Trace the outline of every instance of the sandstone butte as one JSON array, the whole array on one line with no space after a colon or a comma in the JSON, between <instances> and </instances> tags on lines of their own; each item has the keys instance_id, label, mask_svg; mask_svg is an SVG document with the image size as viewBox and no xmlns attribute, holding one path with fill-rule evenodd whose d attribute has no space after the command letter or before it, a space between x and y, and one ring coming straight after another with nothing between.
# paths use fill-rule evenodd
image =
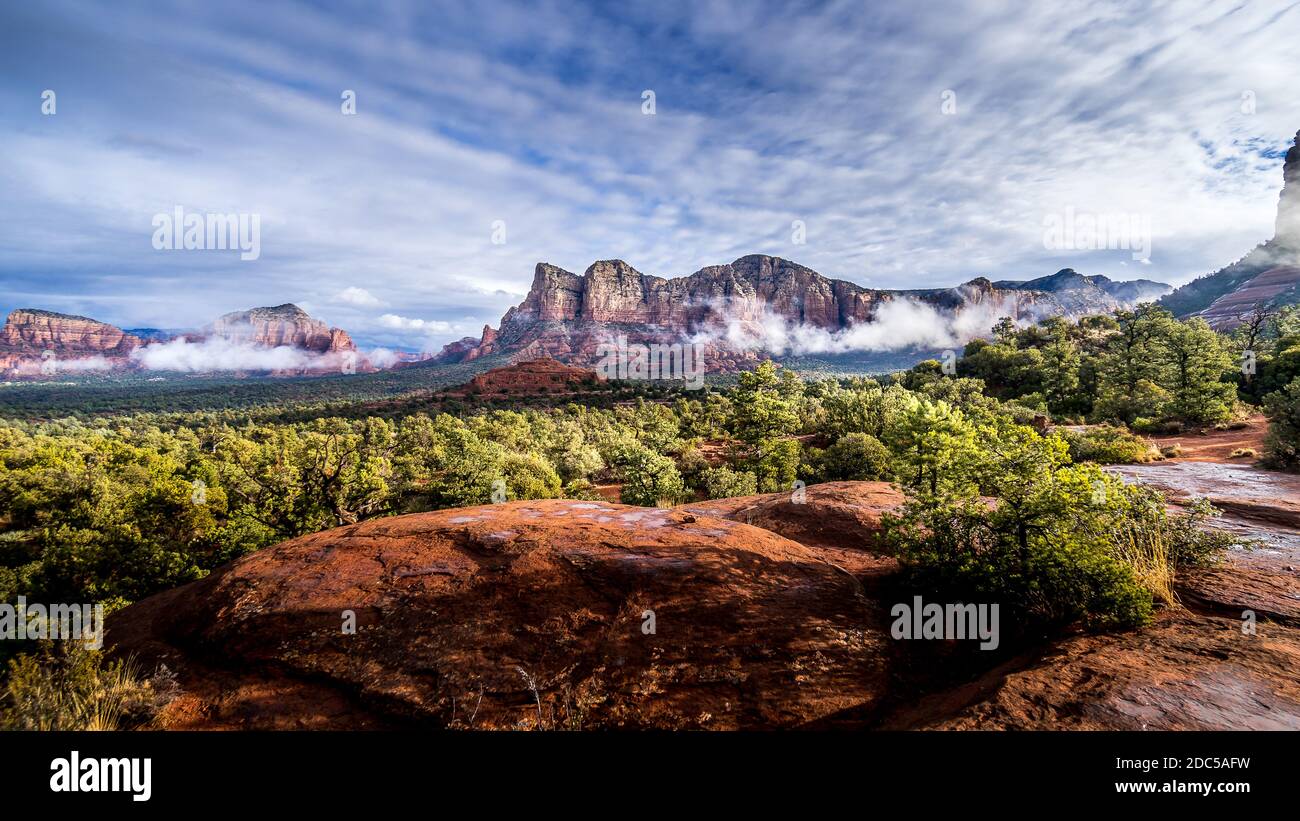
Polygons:
<instances>
[{"instance_id":1,"label":"sandstone butte","mask_svg":"<svg viewBox=\"0 0 1300 821\"><path fill-rule=\"evenodd\" d=\"M0 334L0 372L21 376L39 375L44 359L51 356L61 363L82 360L97 360L108 369L123 369L132 366L131 355L134 350L149 343L112 325L88 318L34 309L19 309L10 313ZM374 367L357 353L357 348L347 332L314 319L296 305L286 304L225 314L200 332L185 335L188 340L196 343L212 337L224 338L236 343L268 348L287 346L321 356L310 368L275 374L290 375L339 370L348 355L352 357L351 368L358 372L374 371Z\"/></svg>"},{"instance_id":2,"label":"sandstone butte","mask_svg":"<svg viewBox=\"0 0 1300 821\"><path fill-rule=\"evenodd\" d=\"M246 342L262 347L288 346L320 354L356 351L356 345L345 330L330 327L325 323L312 317L296 305L288 303L279 306L258 308L226 314L214 321L204 335L215 335L235 341Z\"/></svg>"},{"instance_id":3,"label":"sandstone butte","mask_svg":"<svg viewBox=\"0 0 1300 821\"><path fill-rule=\"evenodd\" d=\"M108 360L125 361L132 350L142 344L141 340L114 326L81 316L69 315L34 309L19 309L11 312L0 332L0 372L15 368L22 364L39 365L44 357L52 355L60 360L102 357Z\"/></svg>"},{"instance_id":4,"label":"sandstone butte","mask_svg":"<svg viewBox=\"0 0 1300 821\"><path fill-rule=\"evenodd\" d=\"M548 394L552 395L570 393L589 388L603 380L595 371L566 365L550 358L542 358L490 370L476 375L467 384L446 390L449 395L495 397Z\"/></svg>"},{"instance_id":5,"label":"sandstone butte","mask_svg":"<svg viewBox=\"0 0 1300 821\"><path fill-rule=\"evenodd\" d=\"M1128 634L1066 636L1045 647L987 658L947 642L904 642L890 638L891 580L898 566L878 539L881 515L902 502L898 491L883 483L843 482L808 487L802 505L783 493L657 509L568 500L523 501L374 520L295 539L245 557L200 580L134 604L108 618L108 647L175 670L183 692L161 717L169 728L241 729L429 727L491 729L736 728L1300 728L1300 607L1282 585L1248 582L1271 568L1252 568L1246 555L1202 584L1186 609L1163 611L1154 626ZM1261 614L1258 636L1243 636L1239 613L1249 606ZM343 629L348 612L355 615L355 633Z\"/></svg>"}]
</instances>

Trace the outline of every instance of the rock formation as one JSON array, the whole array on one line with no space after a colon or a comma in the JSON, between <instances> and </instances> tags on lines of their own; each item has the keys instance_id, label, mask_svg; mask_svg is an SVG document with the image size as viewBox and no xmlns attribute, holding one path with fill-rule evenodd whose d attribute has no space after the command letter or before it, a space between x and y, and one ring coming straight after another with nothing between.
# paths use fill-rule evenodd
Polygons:
<instances>
[{"instance_id":1,"label":"rock formation","mask_svg":"<svg viewBox=\"0 0 1300 821\"><path fill-rule=\"evenodd\" d=\"M1300 252L1300 132L1297 132L1296 141L1286 154L1284 165L1284 186L1280 195L1278 211L1275 228L1275 241L1289 248Z\"/></svg>"},{"instance_id":2,"label":"rock formation","mask_svg":"<svg viewBox=\"0 0 1300 821\"><path fill-rule=\"evenodd\" d=\"M766 353L760 346L736 344L733 331L759 328L771 320L834 334L874 320L881 306L898 299L912 299L952 316L976 306L1024 320L1054 313L1074 314L1111 310L1126 303L1126 291L1104 278L1085 278L1086 294L1071 293L1066 297L1014 283L993 284L983 277L954 288L901 291L877 290L826 277L797 263L771 256L750 255L726 265L710 266L686 277L671 279L642 274L622 260L597 261L580 276L544 262L536 265L533 284L525 300L504 315L499 332L486 327L481 340L464 339L447 346L437 359L443 362L469 361L490 354L508 354L515 360L547 356L588 367L596 363L598 345L623 337L630 344L701 342L710 370L733 370L760 360Z\"/></svg>"},{"instance_id":3,"label":"rock formation","mask_svg":"<svg viewBox=\"0 0 1300 821\"><path fill-rule=\"evenodd\" d=\"M1196 279L1163 298L1160 303L1180 317L1200 316L1218 330L1229 330L1239 324L1256 306L1293 304L1300 300L1300 131L1286 154L1283 167L1283 187L1279 198L1274 237L1256 247L1240 260L1213 273Z\"/></svg>"},{"instance_id":4,"label":"rock formation","mask_svg":"<svg viewBox=\"0 0 1300 821\"><path fill-rule=\"evenodd\" d=\"M890 655L886 630L862 628L874 622L856 579L814 550L757 527L688 512L550 499L384 518L308 536L254 553L196 582L145 600L109 618L108 644L176 670L188 695L173 707L170 727L313 728L414 726L476 728L767 728L799 726L848 707L874 704L887 690ZM356 632L345 630L346 612L356 614Z\"/></svg>"},{"instance_id":5,"label":"rock formation","mask_svg":"<svg viewBox=\"0 0 1300 821\"><path fill-rule=\"evenodd\" d=\"M548 357L490 370L476 375L465 385L450 389L448 393L486 397L499 397L566 393L594 386L601 378L593 371L566 365Z\"/></svg>"},{"instance_id":6,"label":"rock formation","mask_svg":"<svg viewBox=\"0 0 1300 821\"><path fill-rule=\"evenodd\" d=\"M0 334L0 372L28 375L40 374L44 365L46 373L57 372L58 368L92 360L109 366L126 364L132 350L141 344L141 340L114 326L85 317L34 309L18 309L10 313Z\"/></svg>"},{"instance_id":7,"label":"rock formation","mask_svg":"<svg viewBox=\"0 0 1300 821\"><path fill-rule=\"evenodd\" d=\"M287 346L322 354L355 351L356 347L347 332L337 328L332 328L311 316L294 304L285 304L273 307L262 307L225 314L211 325L207 333L234 341L265 347Z\"/></svg>"}]
</instances>

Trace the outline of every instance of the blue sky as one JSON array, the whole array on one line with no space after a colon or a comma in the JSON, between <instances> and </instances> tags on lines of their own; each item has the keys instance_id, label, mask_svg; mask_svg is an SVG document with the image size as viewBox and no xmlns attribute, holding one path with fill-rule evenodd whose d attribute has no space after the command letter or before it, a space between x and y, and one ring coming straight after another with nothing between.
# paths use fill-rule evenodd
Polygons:
<instances>
[{"instance_id":1,"label":"blue sky","mask_svg":"<svg viewBox=\"0 0 1300 821\"><path fill-rule=\"evenodd\" d=\"M1032 279L1066 266L1123 279L1145 277L1179 283L1233 261L1271 234L1283 152L1300 126L1300 101L1294 90L1300 2L885 2L495 3L54 2L0 6L0 310L31 306L84 314L128 327L196 327L229 310L293 301L369 344L429 349L493 323L526 292L538 260L580 272L595 259L622 258L647 274L682 275L750 253L772 253L871 287L941 287L979 276ZM152 219L180 205L188 211L260 214L262 255L251 262L225 251L155 251ZM1153 226L1149 265L1123 250L1068 251L1044 247L1044 220L1066 212L1146 215ZM344 89L356 92L356 115L339 110ZM41 94L56 91L56 114L42 115ZM806 225L806 243L792 242L793 221ZM655 93L655 114L642 113L645 90ZM491 242L497 221L505 223L505 244ZM945 91L955 94L955 114L942 110Z\"/></svg>"}]
</instances>

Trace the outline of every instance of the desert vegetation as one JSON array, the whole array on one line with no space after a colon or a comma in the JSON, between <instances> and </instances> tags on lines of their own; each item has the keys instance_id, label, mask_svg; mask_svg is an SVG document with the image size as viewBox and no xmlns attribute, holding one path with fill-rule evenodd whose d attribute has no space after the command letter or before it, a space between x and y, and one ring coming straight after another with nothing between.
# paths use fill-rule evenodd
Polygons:
<instances>
[{"instance_id":1,"label":"desert vegetation","mask_svg":"<svg viewBox=\"0 0 1300 821\"><path fill-rule=\"evenodd\" d=\"M372 413L369 396L314 411L300 405L178 412L143 412L0 421L0 601L103 601L108 611L205 575L222 564L287 538L378 517L519 499L619 497L625 504L666 506L691 500L789 491L798 483L867 479L894 482L906 490L907 504L888 521L887 536L913 589L953 599L1003 601L1028 633L1077 624L1096 629L1129 628L1149 621L1155 608L1173 604L1172 580L1180 568L1214 561L1233 539L1201 526L1216 511L1198 503L1187 516L1170 514L1156 492L1125 484L1098 465L1163 458L1140 432L1230 425L1259 402L1272 422L1265 459L1280 468L1300 467L1300 340L1293 313L1284 313L1256 340L1218 334L1198 320L1179 322L1158 308L1146 307L1071 323L1055 318L1023 329L1003 321L989 340L972 342L952 375L932 360L891 376L805 379L768 361L733 381L694 392L643 390L600 408L566 398L513 409L485 406ZM93 658L55 659L48 649L10 660L8 705L20 713L50 675L72 675L118 694L149 686L140 673ZM7 719L61 726L102 720L66 717L61 707L55 717ZM1257 372L1243 375L1237 364L1243 344L1255 345Z\"/></svg>"}]
</instances>

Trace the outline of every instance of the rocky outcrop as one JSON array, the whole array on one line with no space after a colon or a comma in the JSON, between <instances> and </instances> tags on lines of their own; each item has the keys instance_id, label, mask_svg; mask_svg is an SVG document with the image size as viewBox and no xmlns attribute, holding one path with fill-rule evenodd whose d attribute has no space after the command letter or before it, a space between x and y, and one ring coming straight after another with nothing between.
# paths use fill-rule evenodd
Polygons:
<instances>
[{"instance_id":1,"label":"rocky outcrop","mask_svg":"<svg viewBox=\"0 0 1300 821\"><path fill-rule=\"evenodd\" d=\"M624 728L1269 729L1300 729L1300 608L1294 599L1296 553L1282 545L1272 557L1237 551L1218 567L1180 573L1180 607L1162 609L1152 627L1114 635L1066 635L1041 644L987 653L953 643L893 640L891 606L900 600L896 562L881 539L881 520L903 497L884 482L840 482L806 488L803 495L775 494L700 502L669 510L570 500L524 501L379 519L295 539L251 554L199 581L149 598L108 617L110 651L174 670L184 693L163 713L163 726L182 729L511 728L580 729ZM1258 616L1257 632L1242 631L1242 612Z\"/></svg>"},{"instance_id":2,"label":"rocky outcrop","mask_svg":"<svg viewBox=\"0 0 1300 821\"><path fill-rule=\"evenodd\" d=\"M1281 192L1275 228L1275 242L1300 252L1300 132L1298 130L1295 143L1287 152L1284 163L1284 186Z\"/></svg>"},{"instance_id":3,"label":"rocky outcrop","mask_svg":"<svg viewBox=\"0 0 1300 821\"><path fill-rule=\"evenodd\" d=\"M0 371L17 375L46 372L57 372L59 368L94 363L109 367L122 366L128 362L131 351L141 344L141 340L117 327L82 316L70 315L35 309L18 309L10 313L0 334Z\"/></svg>"},{"instance_id":4,"label":"rocky outcrop","mask_svg":"<svg viewBox=\"0 0 1300 821\"><path fill-rule=\"evenodd\" d=\"M806 545L824 549L849 549L869 553L888 553L882 539L882 515L896 510L903 504L904 495L890 483L848 481L819 484L793 491L688 503L680 507L687 512L720 517L764 528Z\"/></svg>"},{"instance_id":5,"label":"rocky outcrop","mask_svg":"<svg viewBox=\"0 0 1300 821\"><path fill-rule=\"evenodd\" d=\"M1285 265L1267 269L1261 273L1248 279L1234 289L1216 299L1206 308L1196 314L1217 330L1227 331L1238 326L1248 319L1257 308L1273 304L1294 302L1296 291L1300 288L1300 266Z\"/></svg>"},{"instance_id":6,"label":"rocky outcrop","mask_svg":"<svg viewBox=\"0 0 1300 821\"><path fill-rule=\"evenodd\" d=\"M476 375L465 385L449 389L447 393L459 395L472 395L485 398L568 393L595 386L602 379L593 371L565 365L553 359L543 358L490 370Z\"/></svg>"},{"instance_id":7,"label":"rocky outcrop","mask_svg":"<svg viewBox=\"0 0 1300 821\"><path fill-rule=\"evenodd\" d=\"M806 267L778 257L751 254L726 265L710 266L686 277L669 279L643 274L621 260L596 261L581 276L546 263L538 263L528 296L504 315L499 332L486 327L483 337L473 346L467 338L446 347L438 361L467 361L490 354L509 354L514 360L547 356L587 367L598 363L598 346L621 338L629 344L667 344L698 342L710 370L733 370L751 364L772 353L759 345L737 343L737 329L745 336L773 321L834 334L875 320L880 307L897 299L912 299L951 315L976 308L1027 320L1055 313L1072 314L1109 310L1126 303L1123 289L1107 290L1104 277L1085 283L1096 298L1089 302L1072 293L1066 298L1016 282L1000 288L982 277L955 288L899 291L869 289L846 281L829 279Z\"/></svg>"},{"instance_id":8,"label":"rocky outcrop","mask_svg":"<svg viewBox=\"0 0 1300 821\"><path fill-rule=\"evenodd\" d=\"M1278 203L1274 237L1256 247L1240 260L1213 273L1198 278L1174 291L1161 300L1162 305L1180 317L1200 316L1218 330L1229 330L1238 325L1257 306L1294 304L1300 301L1300 210L1300 131L1286 155L1283 167L1283 186Z\"/></svg>"},{"instance_id":9,"label":"rocky outcrop","mask_svg":"<svg viewBox=\"0 0 1300 821\"><path fill-rule=\"evenodd\" d=\"M205 335L215 335L232 341L264 347L287 346L316 353L337 353L357 350L356 346L345 330L331 327L313 318L295 304L284 304L276 307L262 307L225 314L212 324Z\"/></svg>"},{"instance_id":10,"label":"rocky outcrop","mask_svg":"<svg viewBox=\"0 0 1300 821\"><path fill-rule=\"evenodd\" d=\"M254 553L199 581L135 604L109 618L108 644L176 671L187 694L166 715L170 727L221 728L453 727L483 729L709 728L716 729L796 727L851 707L870 707L888 688L888 634L875 623L856 579L816 551L757 527L688 512L552 499L384 518L308 536Z\"/></svg>"}]
</instances>

